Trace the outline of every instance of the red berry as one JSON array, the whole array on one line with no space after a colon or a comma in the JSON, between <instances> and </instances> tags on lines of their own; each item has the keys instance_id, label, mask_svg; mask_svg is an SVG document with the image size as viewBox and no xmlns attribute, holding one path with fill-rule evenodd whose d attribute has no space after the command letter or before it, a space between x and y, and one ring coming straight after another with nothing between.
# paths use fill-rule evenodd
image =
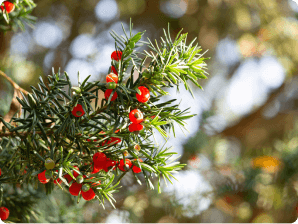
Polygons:
<instances>
[{"instance_id":1,"label":"red berry","mask_svg":"<svg viewBox=\"0 0 298 224\"><path fill-rule=\"evenodd\" d=\"M0 167L0 177L2 175L2 171Z\"/></svg>"},{"instance_id":2,"label":"red berry","mask_svg":"<svg viewBox=\"0 0 298 224\"><path fill-rule=\"evenodd\" d=\"M121 171L125 172L126 171L124 167L124 160L123 160L124 159L120 160L120 163L118 167ZM132 164L132 162L128 159L125 160L126 162L126 167L130 167L127 169L131 168Z\"/></svg>"},{"instance_id":3,"label":"red berry","mask_svg":"<svg viewBox=\"0 0 298 224\"><path fill-rule=\"evenodd\" d=\"M84 115L85 113L85 111L83 109L81 104L77 104L77 106L73 108L72 112L73 116L78 117L80 117Z\"/></svg>"},{"instance_id":4,"label":"red berry","mask_svg":"<svg viewBox=\"0 0 298 224\"><path fill-rule=\"evenodd\" d=\"M150 97L150 93L148 89L147 88L143 86L139 86L138 88L141 92L141 95L137 93L136 92L136 97L139 102L144 103L148 101Z\"/></svg>"},{"instance_id":5,"label":"red berry","mask_svg":"<svg viewBox=\"0 0 298 224\"><path fill-rule=\"evenodd\" d=\"M117 161L112 160L109 158L108 157L104 167L102 168L106 171L104 172L108 172L109 171L109 167L111 167L117 165ZM112 169L114 170L117 168L115 167Z\"/></svg>"},{"instance_id":6,"label":"red berry","mask_svg":"<svg viewBox=\"0 0 298 224\"><path fill-rule=\"evenodd\" d=\"M112 72L117 75L118 75L118 74L115 67L113 66L111 66L111 72Z\"/></svg>"},{"instance_id":7,"label":"red berry","mask_svg":"<svg viewBox=\"0 0 298 224\"><path fill-rule=\"evenodd\" d=\"M113 90L114 89L108 89L106 90L104 96L105 94L105 99L108 100ZM111 101L112 101L116 100L117 96L118 96L116 91L115 91L111 99Z\"/></svg>"},{"instance_id":8,"label":"red berry","mask_svg":"<svg viewBox=\"0 0 298 224\"><path fill-rule=\"evenodd\" d=\"M8 14L9 13L13 11L14 11L15 7L16 6L12 3L8 1L4 1L4 3L3 1L4 7L2 5L1 8L3 12L4 10L4 8L5 6L5 8Z\"/></svg>"},{"instance_id":9,"label":"red berry","mask_svg":"<svg viewBox=\"0 0 298 224\"><path fill-rule=\"evenodd\" d=\"M135 109L131 111L129 115L129 118L131 122L136 123L141 123L143 120L143 116L142 112L138 109Z\"/></svg>"},{"instance_id":10,"label":"red berry","mask_svg":"<svg viewBox=\"0 0 298 224\"><path fill-rule=\"evenodd\" d=\"M120 51L114 51L113 53L112 51L111 58L112 59L117 61L121 60L122 54L122 52Z\"/></svg>"},{"instance_id":11,"label":"red berry","mask_svg":"<svg viewBox=\"0 0 298 224\"><path fill-rule=\"evenodd\" d=\"M105 154L101 152L98 152L93 155L93 160L94 164L99 164L104 162L108 159L107 158Z\"/></svg>"},{"instance_id":12,"label":"red berry","mask_svg":"<svg viewBox=\"0 0 298 224\"><path fill-rule=\"evenodd\" d=\"M65 177L63 178L66 178L68 182L68 183L72 180L74 179L68 174L67 174L63 176Z\"/></svg>"},{"instance_id":13,"label":"red berry","mask_svg":"<svg viewBox=\"0 0 298 224\"><path fill-rule=\"evenodd\" d=\"M111 145L109 144L115 145L113 144L117 144L121 142L121 139L116 137L112 137L107 141L106 139L103 143L102 146L106 144Z\"/></svg>"},{"instance_id":14,"label":"red berry","mask_svg":"<svg viewBox=\"0 0 298 224\"><path fill-rule=\"evenodd\" d=\"M112 73L108 74L106 77L106 81L107 83L112 82L118 83L118 76L116 74Z\"/></svg>"},{"instance_id":15,"label":"red berry","mask_svg":"<svg viewBox=\"0 0 298 224\"><path fill-rule=\"evenodd\" d=\"M91 171L92 174L97 173L102 169L102 167L98 167L94 166L90 169L92 169L92 173Z\"/></svg>"},{"instance_id":16,"label":"red berry","mask_svg":"<svg viewBox=\"0 0 298 224\"><path fill-rule=\"evenodd\" d=\"M69 191L72 195L77 196L78 196L81 190L82 186L82 184L78 184L77 182L73 182L71 186L69 187Z\"/></svg>"},{"instance_id":17,"label":"red berry","mask_svg":"<svg viewBox=\"0 0 298 224\"><path fill-rule=\"evenodd\" d=\"M129 125L129 130L130 132L139 131L143 129L143 125L142 125L138 123L133 123Z\"/></svg>"},{"instance_id":18,"label":"red berry","mask_svg":"<svg viewBox=\"0 0 298 224\"><path fill-rule=\"evenodd\" d=\"M96 170L100 170L104 167L107 160L107 156L103 153L102 152L98 152L93 155L94 170L95 168L94 172L96 172Z\"/></svg>"},{"instance_id":19,"label":"red berry","mask_svg":"<svg viewBox=\"0 0 298 224\"><path fill-rule=\"evenodd\" d=\"M121 142L121 139L116 137L111 137L111 141L110 139L111 143L116 144L117 144Z\"/></svg>"},{"instance_id":20,"label":"red berry","mask_svg":"<svg viewBox=\"0 0 298 224\"><path fill-rule=\"evenodd\" d=\"M89 190L85 192L83 191L81 191L82 196L84 199L88 201L94 199L95 198L95 194L93 189L91 187Z\"/></svg>"},{"instance_id":21,"label":"red berry","mask_svg":"<svg viewBox=\"0 0 298 224\"><path fill-rule=\"evenodd\" d=\"M141 168L137 167L138 166L133 166L132 170L133 170L134 173L140 173L141 172ZM143 162L142 159L139 159L140 162ZM135 158L135 160L136 160L136 159Z\"/></svg>"},{"instance_id":22,"label":"red berry","mask_svg":"<svg viewBox=\"0 0 298 224\"><path fill-rule=\"evenodd\" d=\"M77 176L79 176L79 172L78 174L74 169L73 171L73 175L76 179ZM76 166L74 166L75 169L79 171L79 168Z\"/></svg>"},{"instance_id":23,"label":"red berry","mask_svg":"<svg viewBox=\"0 0 298 224\"><path fill-rule=\"evenodd\" d=\"M38 178L40 182L44 184L49 182L50 180L51 179L47 179L45 175L46 170L38 174Z\"/></svg>"},{"instance_id":24,"label":"red berry","mask_svg":"<svg viewBox=\"0 0 298 224\"><path fill-rule=\"evenodd\" d=\"M0 216L1 220L6 220L9 216L9 212L8 208L4 207L0 207Z\"/></svg>"},{"instance_id":25,"label":"red berry","mask_svg":"<svg viewBox=\"0 0 298 224\"><path fill-rule=\"evenodd\" d=\"M54 182L56 185L57 183L61 184L62 183L62 179L61 181L59 177L56 181L55 179Z\"/></svg>"}]
</instances>

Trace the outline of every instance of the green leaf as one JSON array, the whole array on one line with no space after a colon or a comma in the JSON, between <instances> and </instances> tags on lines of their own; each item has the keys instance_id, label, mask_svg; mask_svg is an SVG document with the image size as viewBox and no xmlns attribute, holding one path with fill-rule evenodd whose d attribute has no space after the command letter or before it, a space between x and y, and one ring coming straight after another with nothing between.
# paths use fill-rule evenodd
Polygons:
<instances>
[{"instance_id":1,"label":"green leaf","mask_svg":"<svg viewBox=\"0 0 298 224\"><path fill-rule=\"evenodd\" d=\"M105 192L102 192L102 193L108 200L113 207L115 209L116 209L115 205L113 203L110 199Z\"/></svg>"},{"instance_id":2,"label":"green leaf","mask_svg":"<svg viewBox=\"0 0 298 224\"><path fill-rule=\"evenodd\" d=\"M176 84L177 84L177 80L176 79L170 72L166 71L166 73L171 80Z\"/></svg>"},{"instance_id":3,"label":"green leaf","mask_svg":"<svg viewBox=\"0 0 298 224\"><path fill-rule=\"evenodd\" d=\"M130 39L131 42L137 43L142 37L142 35L147 31L142 31L144 32L139 32Z\"/></svg>"},{"instance_id":4,"label":"green leaf","mask_svg":"<svg viewBox=\"0 0 298 224\"><path fill-rule=\"evenodd\" d=\"M0 115L4 117L8 112L9 112L11 103L13 98L14 92L14 88L10 82L5 78L2 76L0 76L0 111Z\"/></svg>"},{"instance_id":5,"label":"green leaf","mask_svg":"<svg viewBox=\"0 0 298 224\"><path fill-rule=\"evenodd\" d=\"M113 175L108 183L104 189L105 190L108 188L113 181L115 177L114 173Z\"/></svg>"},{"instance_id":6,"label":"green leaf","mask_svg":"<svg viewBox=\"0 0 298 224\"><path fill-rule=\"evenodd\" d=\"M159 132L166 141L167 136L168 137L166 132L158 126L155 126L155 127Z\"/></svg>"},{"instance_id":7,"label":"green leaf","mask_svg":"<svg viewBox=\"0 0 298 224\"><path fill-rule=\"evenodd\" d=\"M141 165L143 169L144 169L150 172L157 173L156 170L147 164L146 163L142 163Z\"/></svg>"}]
</instances>

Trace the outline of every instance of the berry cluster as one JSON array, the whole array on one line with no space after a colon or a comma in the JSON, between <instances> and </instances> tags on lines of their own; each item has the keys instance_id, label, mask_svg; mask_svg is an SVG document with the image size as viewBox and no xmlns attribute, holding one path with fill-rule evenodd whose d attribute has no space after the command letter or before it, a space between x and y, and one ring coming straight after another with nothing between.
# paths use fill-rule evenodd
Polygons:
<instances>
[{"instance_id":1,"label":"berry cluster","mask_svg":"<svg viewBox=\"0 0 298 224\"><path fill-rule=\"evenodd\" d=\"M96 195L94 191L96 186L100 185L100 181L89 184L86 180L95 178L93 177L89 178L85 175L81 175L76 171L80 171L78 165L73 167L77 170L72 170L72 174L75 179L72 178L68 173L63 176L66 179L70 186L69 189L70 194L77 196L81 194L84 199L88 201L94 199ZM117 167L120 171L127 172L132 166L132 171L135 173L141 173L141 168L137 165L133 165L131 159L125 159L125 165L123 159L118 162L113 160L109 158L102 152L98 152L93 155L93 161L92 170L91 174L97 173L103 169L107 173L112 166L114 171ZM60 185L63 181L59 178L54 178L52 169L55 167L54 161L48 158L45 163L46 170L38 174L38 178L41 183L44 184L48 183L52 178L55 184L59 183ZM0 212L0 217L5 216ZM139 160L140 162L144 162L140 159ZM56 170L56 174L59 172Z\"/></svg>"},{"instance_id":2,"label":"berry cluster","mask_svg":"<svg viewBox=\"0 0 298 224\"><path fill-rule=\"evenodd\" d=\"M129 119L133 123L129 125L129 131L131 132L135 132L137 133L143 129L143 126L144 125L140 124L143 120L143 115L141 111L137 109L135 109L131 111L129 115ZM143 86L139 86L138 88L141 93L141 94L136 93L136 97L138 101L142 103L146 103L149 99L150 98L150 94L149 90L145 87Z\"/></svg>"},{"instance_id":3,"label":"berry cluster","mask_svg":"<svg viewBox=\"0 0 298 224\"><path fill-rule=\"evenodd\" d=\"M14 11L15 7L16 6L12 3L8 1L4 1L2 5L0 7L3 13L6 11L8 13L10 13ZM3 5L5 6L2 6Z\"/></svg>"},{"instance_id":4,"label":"berry cluster","mask_svg":"<svg viewBox=\"0 0 298 224\"><path fill-rule=\"evenodd\" d=\"M138 162L135 158L133 162L129 159L122 159L118 162L107 157L105 153L101 152L96 152L93 156L93 163L91 164L91 175L103 170L107 173L112 167L114 171L117 168L123 172L127 172L131 168L134 173L139 173L142 171L138 164L144 160L138 159ZM77 197L80 193L85 200L92 200L95 196L94 187L101 183L96 183L88 184L83 182L89 178L85 175L81 175L74 170L72 172L74 179L68 174L64 175L64 177L70 185L69 192L73 195ZM55 184L63 182L56 176L54 179L53 174L59 171L53 172L52 169L54 169L56 164L52 159L46 159L45 164L46 170L37 175L41 183L46 184L53 178ZM138 109L133 109L129 114L129 118L132 123L128 127L128 131L137 133L143 129L142 123L144 119L143 113ZM105 99L108 100L112 92L118 86L118 73L115 67L111 65L111 73L106 76L106 83ZM141 103L146 103L150 97L150 91L144 86L139 86L138 89L140 94L136 93L136 99ZM81 104L77 104L71 111L74 117L79 117L84 116L85 112ZM121 139L116 137L110 137L110 138L102 142L102 146L107 145L113 145L121 142ZM114 51L111 55L111 59L117 61L121 60L122 55L122 51ZM117 92L115 92L110 100L113 101L117 99ZM136 144L135 148L138 152L140 150L140 146ZM128 155L128 151L124 151L124 156ZM77 89L73 89L78 93L81 92ZM87 139L86 142L91 142L91 139ZM93 139L94 143L99 139ZM74 166L76 170L80 169L76 166ZM106 134L103 131L99 134ZM119 132L121 130L117 130L115 133Z\"/></svg>"},{"instance_id":5,"label":"berry cluster","mask_svg":"<svg viewBox=\"0 0 298 224\"><path fill-rule=\"evenodd\" d=\"M114 170L117 168L122 171L125 172L129 170L132 166L133 165L130 159L125 159L125 163L124 165L124 161L122 158L119 162L112 160L106 156L103 152L98 152L94 154L93 159L93 169L92 173L96 173L100 171L101 170L105 170L103 171L108 172L111 167L115 167L112 169ZM133 166L133 169L132 169L134 173L138 173L142 171L141 170L139 167L135 166ZM139 160L140 162L144 162L140 159Z\"/></svg>"},{"instance_id":6,"label":"berry cluster","mask_svg":"<svg viewBox=\"0 0 298 224\"><path fill-rule=\"evenodd\" d=\"M132 123L129 127L128 130L131 132L135 132L137 133L143 129L143 125L139 123L143 122L143 115L140 110L136 109L135 109L130 112L129 117L129 118ZM106 87L107 89L104 94L106 100L108 100L113 90L117 87L118 81L118 74L115 67L111 65L111 73L106 76L106 83L107 81ZM146 103L149 99L150 97L150 93L148 89L144 86L139 86L138 88L140 92L140 94L136 93L136 97L138 101L142 103ZM73 108L72 113L75 117L80 117L84 115L85 113L81 104L78 104ZM111 55L111 59L117 61L121 60L122 55L122 51L114 51ZM113 97L112 95L111 101L113 101L117 99L117 92L114 92ZM111 143L111 141L107 143Z\"/></svg>"},{"instance_id":7,"label":"berry cluster","mask_svg":"<svg viewBox=\"0 0 298 224\"><path fill-rule=\"evenodd\" d=\"M106 76L106 82L107 82L106 86L107 90L106 89L104 96L105 94L105 99L108 100L114 88L115 89L117 87L118 79L118 74L115 67L113 66L111 66L111 73ZM117 61L121 60L122 54L122 52L120 51L113 51L111 55L111 59ZM115 92L112 97L111 100L112 101L116 100L118 95L117 92Z\"/></svg>"}]
</instances>

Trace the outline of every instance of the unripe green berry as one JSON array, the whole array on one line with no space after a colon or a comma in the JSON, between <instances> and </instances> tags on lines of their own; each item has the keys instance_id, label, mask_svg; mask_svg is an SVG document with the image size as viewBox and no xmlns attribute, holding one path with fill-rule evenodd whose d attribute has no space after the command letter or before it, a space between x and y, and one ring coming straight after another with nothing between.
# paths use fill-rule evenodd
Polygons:
<instances>
[{"instance_id":1,"label":"unripe green berry","mask_svg":"<svg viewBox=\"0 0 298 224\"><path fill-rule=\"evenodd\" d=\"M45 166L47 170L50 170L54 168L55 167L55 163L51 158L47 158L45 161Z\"/></svg>"},{"instance_id":2,"label":"unripe green berry","mask_svg":"<svg viewBox=\"0 0 298 224\"><path fill-rule=\"evenodd\" d=\"M79 87L74 87L70 88L77 94L80 94L81 92L81 88Z\"/></svg>"},{"instance_id":3,"label":"unripe green berry","mask_svg":"<svg viewBox=\"0 0 298 224\"><path fill-rule=\"evenodd\" d=\"M76 178L76 182L79 184L83 183L84 179L82 175L80 175Z\"/></svg>"},{"instance_id":4,"label":"unripe green berry","mask_svg":"<svg viewBox=\"0 0 298 224\"><path fill-rule=\"evenodd\" d=\"M47 179L51 179L52 177L52 171L50 170L46 170L45 175L45 176Z\"/></svg>"},{"instance_id":5,"label":"unripe green berry","mask_svg":"<svg viewBox=\"0 0 298 224\"><path fill-rule=\"evenodd\" d=\"M82 187L82 189L85 193L86 192L90 189L90 185L86 184L85 183Z\"/></svg>"},{"instance_id":6,"label":"unripe green berry","mask_svg":"<svg viewBox=\"0 0 298 224\"><path fill-rule=\"evenodd\" d=\"M106 88L109 89L115 89L117 85L117 83L113 82L109 82L106 84Z\"/></svg>"}]
</instances>

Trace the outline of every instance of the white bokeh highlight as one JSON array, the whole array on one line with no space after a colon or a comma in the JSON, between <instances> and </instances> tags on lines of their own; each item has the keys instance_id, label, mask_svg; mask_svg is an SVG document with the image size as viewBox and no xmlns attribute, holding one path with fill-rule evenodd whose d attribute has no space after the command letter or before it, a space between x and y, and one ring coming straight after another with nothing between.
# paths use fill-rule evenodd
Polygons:
<instances>
[{"instance_id":1,"label":"white bokeh highlight","mask_svg":"<svg viewBox=\"0 0 298 224\"><path fill-rule=\"evenodd\" d=\"M24 55L28 54L30 50L30 46L32 45L32 38L28 31L26 31L22 33L18 33L14 35L13 36L11 40L11 47L10 49L12 54L20 54Z\"/></svg>"},{"instance_id":2,"label":"white bokeh highlight","mask_svg":"<svg viewBox=\"0 0 298 224\"><path fill-rule=\"evenodd\" d=\"M172 152L176 152L180 155L184 154L183 153L183 144L188 141L189 138L197 132L200 122L201 115L203 111L204 107L203 107L201 99L197 97L194 100L188 90L185 90L184 84L180 84L179 87L180 92L176 92L176 88L170 88L165 90L171 95L162 97L158 103L162 103L167 101L171 99L178 99L169 105L175 105L180 103L179 109L182 111L190 107L189 113L185 115L197 114L197 115L186 120L185 121L186 124L184 126L187 130L183 128L181 130L178 124L174 121L175 132L176 138L173 134L171 129L168 134L169 138L168 142L165 145L166 141L156 129L153 129L154 137L152 135L150 138L157 146L162 147L165 143L164 147L169 147L173 146ZM198 91L202 91L201 89L197 90L197 87L192 87L193 92L195 97L196 97Z\"/></svg>"},{"instance_id":3,"label":"white bokeh highlight","mask_svg":"<svg viewBox=\"0 0 298 224\"><path fill-rule=\"evenodd\" d=\"M225 38L218 43L216 50L216 57L223 63L229 65L231 65L239 61L241 56L240 53L237 43L233 40L229 38Z\"/></svg>"},{"instance_id":4,"label":"white bokeh highlight","mask_svg":"<svg viewBox=\"0 0 298 224\"><path fill-rule=\"evenodd\" d=\"M117 3L115 0L102 0L98 2L95 8L95 14L98 19L103 22L108 22L114 19L119 18L118 8Z\"/></svg>"},{"instance_id":5,"label":"white bokeh highlight","mask_svg":"<svg viewBox=\"0 0 298 224\"><path fill-rule=\"evenodd\" d=\"M293 11L298 12L298 0L288 0L289 4Z\"/></svg>"},{"instance_id":6,"label":"white bokeh highlight","mask_svg":"<svg viewBox=\"0 0 298 224\"><path fill-rule=\"evenodd\" d=\"M108 72L108 70L111 65L111 54L114 50L115 52L115 46L111 43L109 44L102 46L101 47L98 55L96 56L94 64L94 67L97 73L107 74Z\"/></svg>"},{"instance_id":7,"label":"white bokeh highlight","mask_svg":"<svg viewBox=\"0 0 298 224\"><path fill-rule=\"evenodd\" d=\"M78 36L72 41L72 42L70 46L70 52L74 58L85 58L89 55L93 53L97 52L95 42L91 36L89 35L83 34Z\"/></svg>"},{"instance_id":8,"label":"white bokeh highlight","mask_svg":"<svg viewBox=\"0 0 298 224\"><path fill-rule=\"evenodd\" d=\"M56 48L61 42L63 38L63 36L62 32L60 28L54 24L50 22L41 22L37 23L36 27L33 32L33 36L37 44L44 47L49 48Z\"/></svg>"},{"instance_id":9,"label":"white bokeh highlight","mask_svg":"<svg viewBox=\"0 0 298 224\"><path fill-rule=\"evenodd\" d=\"M111 212L105 221L105 223L129 223L129 217L130 213L127 211L125 211L115 210Z\"/></svg>"},{"instance_id":10,"label":"white bokeh highlight","mask_svg":"<svg viewBox=\"0 0 298 224\"><path fill-rule=\"evenodd\" d=\"M52 65L53 59L54 61L55 52L53 51L49 51L45 56L43 64L46 68L50 68Z\"/></svg>"},{"instance_id":11,"label":"white bokeh highlight","mask_svg":"<svg viewBox=\"0 0 298 224\"><path fill-rule=\"evenodd\" d=\"M91 76L87 82L96 81L98 78L95 73L95 70L92 64L84 60L78 59L71 59L68 63L65 69L65 70L68 74L70 78L70 80L73 86L78 86L78 71L80 74L80 82L82 83L87 76L91 75Z\"/></svg>"},{"instance_id":12,"label":"white bokeh highlight","mask_svg":"<svg viewBox=\"0 0 298 224\"><path fill-rule=\"evenodd\" d=\"M187 8L187 3L183 0L169 0L167 1L160 1L160 8L163 13L172 18L179 18L183 16L186 12Z\"/></svg>"},{"instance_id":13,"label":"white bokeh highlight","mask_svg":"<svg viewBox=\"0 0 298 224\"><path fill-rule=\"evenodd\" d=\"M195 215L199 215L200 213L208 208L212 202L212 200L208 198L201 197L200 195L203 193L212 191L212 187L205 179L201 173L197 170L188 170L184 171L178 171L180 172L173 175L178 181L172 178L170 178L173 183L173 186L171 183L167 183L167 187L163 180L161 182L162 192L164 192L175 195L175 197L183 207L185 210L185 216L191 217ZM188 209L189 206L194 206L196 209Z\"/></svg>"},{"instance_id":14,"label":"white bokeh highlight","mask_svg":"<svg viewBox=\"0 0 298 224\"><path fill-rule=\"evenodd\" d=\"M234 113L238 115L243 115L249 113L253 109L254 105L262 103L266 99L268 90L265 85L261 82L260 77L259 63L254 59L248 59L242 64L236 72L230 83L230 85L225 88L227 88L226 97L224 103L222 103L226 105L225 109L231 110Z\"/></svg>"},{"instance_id":15,"label":"white bokeh highlight","mask_svg":"<svg viewBox=\"0 0 298 224\"><path fill-rule=\"evenodd\" d=\"M281 86L285 78L285 70L281 64L281 63L277 62L279 61L273 57L269 56L271 57L263 57L260 62L259 67L260 65L260 75L262 80L267 87L275 89Z\"/></svg>"}]
</instances>

